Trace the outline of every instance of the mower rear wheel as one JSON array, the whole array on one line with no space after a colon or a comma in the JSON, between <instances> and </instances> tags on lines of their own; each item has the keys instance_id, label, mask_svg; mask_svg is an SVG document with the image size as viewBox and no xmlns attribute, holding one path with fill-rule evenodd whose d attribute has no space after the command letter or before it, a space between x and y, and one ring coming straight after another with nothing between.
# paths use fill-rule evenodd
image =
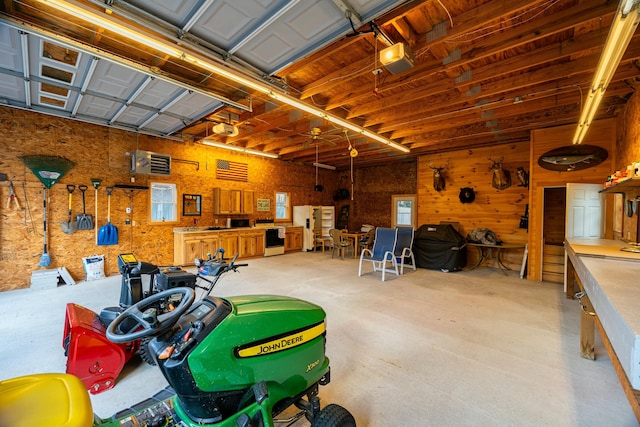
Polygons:
<instances>
[{"instance_id":1,"label":"mower rear wheel","mask_svg":"<svg viewBox=\"0 0 640 427\"><path fill-rule=\"evenodd\" d=\"M336 404L330 404L321 410L318 416L312 421L311 427L356 427L356 421L350 412L343 407Z\"/></svg>"},{"instance_id":2,"label":"mower rear wheel","mask_svg":"<svg viewBox=\"0 0 640 427\"><path fill-rule=\"evenodd\" d=\"M150 365L154 366L156 365L156 361L150 351L149 347L149 343L151 340L151 338L147 337L141 339L140 343L140 347L138 351L138 354L143 361Z\"/></svg>"}]
</instances>

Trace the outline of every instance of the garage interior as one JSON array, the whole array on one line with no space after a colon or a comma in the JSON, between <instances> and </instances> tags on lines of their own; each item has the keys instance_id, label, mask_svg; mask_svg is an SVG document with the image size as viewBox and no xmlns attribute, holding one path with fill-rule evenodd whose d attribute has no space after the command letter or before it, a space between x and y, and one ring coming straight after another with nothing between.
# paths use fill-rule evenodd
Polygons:
<instances>
[{"instance_id":1,"label":"garage interior","mask_svg":"<svg viewBox=\"0 0 640 427\"><path fill-rule=\"evenodd\" d=\"M473 425L568 426L601 425L633 426L637 423L602 344L597 341L595 362L579 356L579 301L565 298L556 283L524 281L512 272L508 277L493 267L447 274L427 269L410 270L399 278L381 282L379 273L357 277L357 262L352 259L340 260L318 254L293 253L281 256L247 260L248 266L224 276L212 293L221 297L268 292L302 298L321 305L328 313L327 354L331 361L331 383L320 390L321 404L338 403L353 413L359 426L460 426ZM2 293L2 300L8 308L1 335L13 344L2 349L1 379L36 372L64 371L66 359L61 345L66 302L74 302L97 312L119 300L120 277L114 275L106 279L39 291L20 290ZM134 358L128 362L113 389L91 396L94 412L105 418L164 389L166 381L157 368ZM303 419L294 425L309 425Z\"/></svg>"},{"instance_id":2,"label":"garage interior","mask_svg":"<svg viewBox=\"0 0 640 427\"><path fill-rule=\"evenodd\" d=\"M609 178L640 160L640 101L636 92L640 78L640 45L634 25L619 51L606 84L595 79L613 24L629 14L637 21L638 1L574 0L534 1L443 0L351 2L340 0L290 2L228 1L74 1L4 0L0 2L0 172L6 175L0 194L10 202L10 181L19 204L0 207L0 266L6 279L0 285L0 300L43 330L51 355L60 349L54 326L61 330L64 305L78 291L78 302L96 310L117 301L118 254L132 252L140 259L163 267L174 264L175 229L224 225L230 219L248 220L252 224L275 216L275 192L287 193L291 205L335 206L335 213L347 210L346 228L390 227L393 195L417 196L416 225L456 222L463 237L476 228L488 228L520 249L505 251L505 263L518 271L524 257L527 263L524 280L514 271L505 276L492 259L488 267L448 274L420 269L383 283L374 275L357 278L357 262L320 253L301 253L296 246L280 257L248 257L249 268L222 281L221 295L269 290L313 300L323 306L336 330L336 344L329 344L329 356L349 374L336 376L328 395L349 408L362 425L420 425L512 424L585 425L589 414L596 424L634 425L640 417L640 405L629 407L603 342L596 338L596 362L579 358L580 306L563 287L568 267L564 250L568 183L604 185ZM602 239L638 243L638 212L623 210L640 196L640 185L627 185L623 191L606 192ZM174 222L152 222L151 186L175 183L181 204L183 195L201 195L201 215L178 215ZM555 150L575 144L603 149L608 156L592 165L551 169L540 160ZM56 156L72 161L73 167L45 193L41 182L21 159L27 155ZM29 289L43 251L43 236L53 269L64 268L80 285L35 292ZM118 244L100 246L93 229L67 233L61 225L84 209L103 226L108 216L120 233ZM540 399L540 405L522 398L515 361L479 360L478 353L505 344L530 371L523 380ZM83 256L104 255L106 279L103 296L82 294L98 284L84 281ZM395 312L377 312L386 301L399 310L416 311L396 325L408 331L411 353L393 359ZM214 188L250 194L252 209L238 213L218 213ZM451 327L432 355L447 367L437 370L441 382L430 382L429 340L445 322ZM29 372L64 369L58 354L51 365L2 364L1 379ZM170 161L170 169L151 174L136 169L135 154L148 152ZM556 359L543 363L553 372L534 379L536 359L548 347L547 338L554 342ZM244 180L219 178L220 161L245 166ZM497 163L511 173L511 186L496 189L492 167ZM137 366L108 396L128 389L137 374L154 376L146 366ZM70 209L67 184L88 185L84 204L77 189ZM106 396L92 396L103 417L110 415ZM389 392L418 376L423 380L403 393ZM28 308L40 293L49 304L34 313ZM470 328L488 341L466 347ZM462 188L473 188L476 200L466 204L459 197ZM545 332L529 340L525 332L533 321ZM556 400L545 375L563 382ZM358 355L374 351L359 366L350 341L358 343ZM362 336L355 337L347 324L364 321ZM593 97L601 97L590 119L583 115ZM444 189L434 188L435 169L444 176ZM376 404L354 390L375 390ZM393 410L382 411L391 394L397 395ZM25 341L24 355L41 353ZM492 318L498 306L510 320ZM486 362L494 377L479 375ZM441 316L424 316L425 304ZM517 180L518 169L527 173L527 183ZM468 250L468 264L475 264L476 251ZM505 394L496 378L508 378ZM292 227L290 216L275 224ZM258 210L257 201L268 201L266 210ZM535 302L522 313L524 299ZM594 376L581 377L578 365ZM551 418L551 407L565 416ZM108 199L106 186L116 186ZM526 214L529 227L520 227ZM444 353L456 356L450 364Z\"/></svg>"}]
</instances>

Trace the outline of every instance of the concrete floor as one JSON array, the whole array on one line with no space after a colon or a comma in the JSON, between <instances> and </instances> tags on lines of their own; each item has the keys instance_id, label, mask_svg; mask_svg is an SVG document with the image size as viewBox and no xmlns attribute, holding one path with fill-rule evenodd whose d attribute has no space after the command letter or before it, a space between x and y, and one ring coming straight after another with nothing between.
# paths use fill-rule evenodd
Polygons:
<instances>
[{"instance_id":1,"label":"concrete floor","mask_svg":"<svg viewBox=\"0 0 640 427\"><path fill-rule=\"evenodd\" d=\"M298 297L317 303L326 310L328 319L328 352L332 368L332 383L320 390L323 404L336 403L348 408L362 426L636 426L636 421L601 342L596 338L596 362L579 358L579 307L576 301L565 299L561 285L520 280L516 271L507 276L495 269L481 268L471 271L448 273L419 269L381 282L379 273L371 273L370 264L363 267L368 274L357 278L358 261L334 259L327 253L295 253L282 256L254 259L237 274L226 274L213 293L220 296L260 293L273 293ZM0 293L0 303L5 313L0 324L0 379L38 372L64 372L66 360L61 344L66 302L73 302L98 312L104 307L118 304L120 276L113 276L103 280L45 290L22 290ZM167 384L159 371L135 358L131 360L114 388L91 397L95 413L102 418L152 395Z\"/></svg>"}]
</instances>

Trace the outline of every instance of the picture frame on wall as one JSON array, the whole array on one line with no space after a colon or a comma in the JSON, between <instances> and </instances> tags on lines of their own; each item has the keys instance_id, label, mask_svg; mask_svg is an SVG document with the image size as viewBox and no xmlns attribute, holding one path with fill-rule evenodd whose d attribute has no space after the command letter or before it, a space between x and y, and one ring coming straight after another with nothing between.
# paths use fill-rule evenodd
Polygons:
<instances>
[{"instance_id":1,"label":"picture frame on wall","mask_svg":"<svg viewBox=\"0 0 640 427\"><path fill-rule=\"evenodd\" d=\"M270 210L270 199L257 199L257 211L260 212L269 212Z\"/></svg>"},{"instance_id":2,"label":"picture frame on wall","mask_svg":"<svg viewBox=\"0 0 640 427\"><path fill-rule=\"evenodd\" d=\"M201 216L201 195L191 194L183 194L183 202L182 204L183 216Z\"/></svg>"}]
</instances>

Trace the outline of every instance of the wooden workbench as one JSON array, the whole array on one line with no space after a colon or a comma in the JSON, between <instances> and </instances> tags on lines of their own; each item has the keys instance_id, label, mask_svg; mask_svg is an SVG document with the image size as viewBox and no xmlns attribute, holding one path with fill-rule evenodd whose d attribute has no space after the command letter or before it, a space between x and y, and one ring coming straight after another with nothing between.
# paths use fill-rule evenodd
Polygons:
<instances>
[{"instance_id":1,"label":"wooden workbench","mask_svg":"<svg viewBox=\"0 0 640 427\"><path fill-rule=\"evenodd\" d=\"M620 247L629 246L622 242L610 240L587 240L569 239L564 243L567 256L567 275L568 293L573 290L575 283L581 292L578 296L583 310L581 317L581 337L580 350L583 357L595 360L594 343L594 332L597 327L626 395L639 422L640 422L640 309L640 254L621 251Z\"/></svg>"}]
</instances>

